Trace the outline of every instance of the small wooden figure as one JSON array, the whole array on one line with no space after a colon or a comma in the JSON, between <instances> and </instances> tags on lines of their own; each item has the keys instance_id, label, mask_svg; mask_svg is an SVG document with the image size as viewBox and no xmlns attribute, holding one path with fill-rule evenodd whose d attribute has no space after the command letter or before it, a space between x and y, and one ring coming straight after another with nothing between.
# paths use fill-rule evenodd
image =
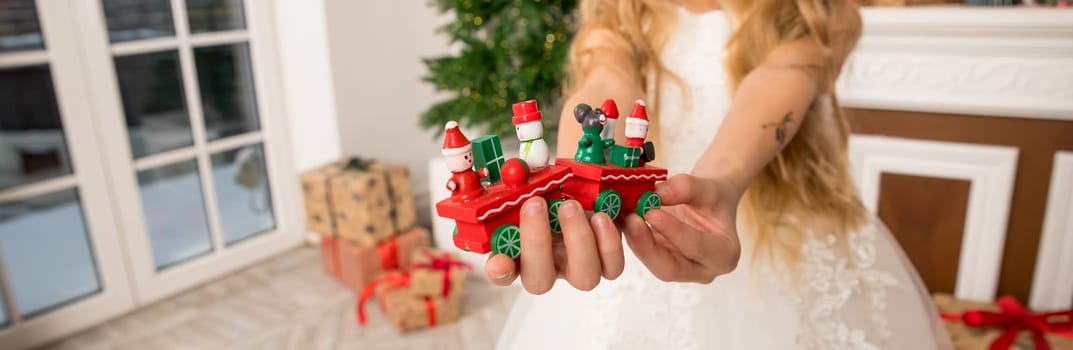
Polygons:
<instances>
[{"instance_id":1,"label":"small wooden figure","mask_svg":"<svg viewBox=\"0 0 1073 350\"><path fill-rule=\"evenodd\" d=\"M607 121L600 138L604 140L610 139L614 140L615 134L616 122L619 116L617 106L613 99L606 99L601 107L607 117Z\"/></svg>"},{"instance_id":2,"label":"small wooden figure","mask_svg":"<svg viewBox=\"0 0 1073 350\"><path fill-rule=\"evenodd\" d=\"M445 187L452 192L452 201L466 201L477 197L484 193L480 178L487 175L486 169L482 169L483 174L473 169L474 161L471 142L460 131L457 122L449 121L445 126L444 142L441 151L446 160L447 165L452 174Z\"/></svg>"},{"instance_id":3,"label":"small wooden figure","mask_svg":"<svg viewBox=\"0 0 1073 350\"><path fill-rule=\"evenodd\" d=\"M626 120L626 147L642 147L644 142L647 137L649 126L649 122L646 111L646 107L644 101L639 99L635 103L634 108Z\"/></svg>"},{"instance_id":4,"label":"small wooden figure","mask_svg":"<svg viewBox=\"0 0 1073 350\"><path fill-rule=\"evenodd\" d=\"M583 134L582 138L578 142L578 147L574 159L579 162L602 165L606 163L605 149L614 144L614 139L601 139L601 134L607 121L606 114L600 109L593 109L588 105L583 103L577 105L574 110L574 114L577 121L582 124Z\"/></svg>"},{"instance_id":5,"label":"small wooden figure","mask_svg":"<svg viewBox=\"0 0 1073 350\"><path fill-rule=\"evenodd\" d=\"M526 162L531 170L536 171L547 167L550 157L549 148L543 137L542 115L538 108L535 99L514 104L512 122L516 127L517 138L521 141L519 152L519 157Z\"/></svg>"},{"instance_id":6,"label":"small wooden figure","mask_svg":"<svg viewBox=\"0 0 1073 350\"><path fill-rule=\"evenodd\" d=\"M625 146L639 149L639 161L637 166L642 166L647 162L655 161L655 149L652 142L645 142L649 129L649 122L646 110L646 106L643 100L638 99L635 103L634 107L626 121L626 139Z\"/></svg>"}]
</instances>

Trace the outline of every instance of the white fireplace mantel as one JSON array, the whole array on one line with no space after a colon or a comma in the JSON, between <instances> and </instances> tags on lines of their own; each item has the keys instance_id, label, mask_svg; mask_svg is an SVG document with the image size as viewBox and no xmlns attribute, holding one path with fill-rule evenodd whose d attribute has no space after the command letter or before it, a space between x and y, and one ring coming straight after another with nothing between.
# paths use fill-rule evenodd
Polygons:
<instances>
[{"instance_id":1,"label":"white fireplace mantel","mask_svg":"<svg viewBox=\"0 0 1073 350\"><path fill-rule=\"evenodd\" d=\"M842 103L849 107L1010 117L1073 120L1073 10L1046 8L1002 8L919 7L915 8L871 8L862 10L864 33L857 49L845 68L838 85Z\"/></svg>"}]
</instances>

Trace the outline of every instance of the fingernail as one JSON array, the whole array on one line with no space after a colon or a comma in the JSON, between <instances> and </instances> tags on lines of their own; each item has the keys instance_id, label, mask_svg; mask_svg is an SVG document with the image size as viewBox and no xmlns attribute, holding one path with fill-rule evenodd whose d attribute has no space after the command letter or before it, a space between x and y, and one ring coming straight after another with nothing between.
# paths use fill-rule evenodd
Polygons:
<instances>
[{"instance_id":1,"label":"fingernail","mask_svg":"<svg viewBox=\"0 0 1073 350\"><path fill-rule=\"evenodd\" d=\"M611 229L611 225L610 218L606 216L602 215L598 215L600 216L596 216L596 224L598 228L603 230L607 230Z\"/></svg>"},{"instance_id":2,"label":"fingernail","mask_svg":"<svg viewBox=\"0 0 1073 350\"><path fill-rule=\"evenodd\" d=\"M493 277L498 280L503 280L507 279L511 276L512 272L511 271L507 271L501 274L495 275Z\"/></svg>"},{"instance_id":3,"label":"fingernail","mask_svg":"<svg viewBox=\"0 0 1073 350\"><path fill-rule=\"evenodd\" d=\"M572 200L569 200L560 205L559 210L559 217L567 218L576 216L580 214L581 210L580 206L577 202Z\"/></svg>"},{"instance_id":4,"label":"fingernail","mask_svg":"<svg viewBox=\"0 0 1073 350\"><path fill-rule=\"evenodd\" d=\"M543 202L538 200L530 200L524 204L523 210L528 214L539 214L543 209Z\"/></svg>"}]
</instances>

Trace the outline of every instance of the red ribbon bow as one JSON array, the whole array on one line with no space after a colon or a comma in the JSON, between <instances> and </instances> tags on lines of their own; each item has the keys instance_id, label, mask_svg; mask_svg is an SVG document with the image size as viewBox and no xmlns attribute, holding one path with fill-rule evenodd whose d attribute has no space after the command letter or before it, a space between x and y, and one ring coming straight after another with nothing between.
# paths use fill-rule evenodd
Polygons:
<instances>
[{"instance_id":1,"label":"red ribbon bow","mask_svg":"<svg viewBox=\"0 0 1073 350\"><path fill-rule=\"evenodd\" d=\"M397 288L409 286L411 281L409 273L403 272L396 272L387 274L372 281L364 287L357 303L357 314L359 325L364 325L367 321L365 310L365 305L375 292L378 285L385 283L390 286Z\"/></svg>"},{"instance_id":2,"label":"red ribbon bow","mask_svg":"<svg viewBox=\"0 0 1073 350\"><path fill-rule=\"evenodd\" d=\"M377 250L381 266L385 270L390 270L398 268L400 264L399 261L399 246L397 237L391 237L391 238L377 247Z\"/></svg>"},{"instance_id":3,"label":"red ribbon bow","mask_svg":"<svg viewBox=\"0 0 1073 350\"><path fill-rule=\"evenodd\" d=\"M466 262L454 259L449 253L445 252L443 254L437 255L430 251L425 251L425 255L431 260L428 263L412 265L412 268L418 268L439 270L444 272L444 280L442 293L443 297L448 297L451 285L450 272L452 268L457 267L463 268L467 270L471 270L472 266Z\"/></svg>"},{"instance_id":4,"label":"red ribbon bow","mask_svg":"<svg viewBox=\"0 0 1073 350\"><path fill-rule=\"evenodd\" d=\"M977 310L969 310L959 315L954 313L943 313L942 318L946 320L961 321L970 327L1000 327L1005 329L1004 333L992 342L989 348L991 350L1005 350L1011 347L1018 333L1025 330L1032 332L1036 350L1051 350L1050 346L1044 337L1045 332L1073 339L1073 309L1039 314L1032 314L1012 296L1003 296L995 302L1002 311L996 312Z\"/></svg>"}]
</instances>

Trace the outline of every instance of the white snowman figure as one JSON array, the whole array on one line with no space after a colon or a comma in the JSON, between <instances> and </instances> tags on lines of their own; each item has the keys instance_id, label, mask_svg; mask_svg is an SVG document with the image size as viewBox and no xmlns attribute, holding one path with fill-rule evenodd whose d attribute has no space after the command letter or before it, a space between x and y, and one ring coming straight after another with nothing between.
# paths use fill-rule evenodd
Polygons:
<instances>
[{"instance_id":1,"label":"white snowman figure","mask_svg":"<svg viewBox=\"0 0 1073 350\"><path fill-rule=\"evenodd\" d=\"M549 161L549 148L543 137L543 128L541 119L542 115L538 108L535 100L530 100L513 104L513 113L512 122L516 127L517 138L521 141L519 152L519 157L527 163L531 170L537 170L546 167Z\"/></svg>"}]
</instances>

